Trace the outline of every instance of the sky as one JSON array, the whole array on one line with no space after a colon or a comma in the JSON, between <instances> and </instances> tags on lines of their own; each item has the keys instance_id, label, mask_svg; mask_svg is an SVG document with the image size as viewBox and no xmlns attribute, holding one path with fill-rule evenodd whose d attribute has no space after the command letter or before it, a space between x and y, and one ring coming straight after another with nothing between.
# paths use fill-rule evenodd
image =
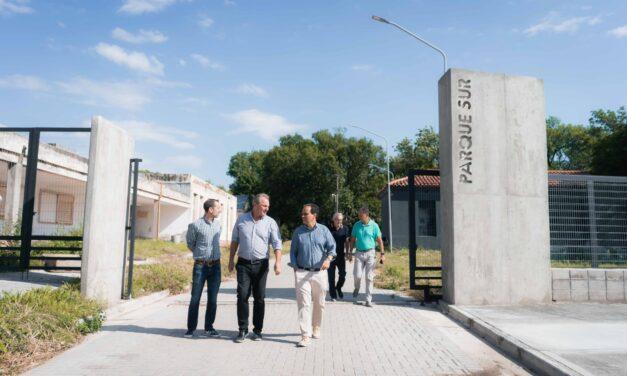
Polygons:
<instances>
[{"instance_id":1,"label":"sky","mask_svg":"<svg viewBox=\"0 0 627 376\"><path fill-rule=\"evenodd\" d=\"M228 185L233 181L227 174L230 157L237 152L272 148L282 135L296 132L308 136L320 129L346 128L347 136L370 136L350 124L381 133L391 146L429 125L437 129L437 82L443 72L442 56L396 29L370 19L375 14L396 22L446 51L450 67L538 77L544 80L547 115L557 116L565 122L586 124L592 109L616 109L627 104L627 1L556 1L544 0L498 1L340 0L336 1L152 0L102 0L78 1L0 0L0 126L57 126L88 127L91 116L100 115L128 130L135 139L135 156L143 158L142 168L163 172L192 173L215 184ZM82 153L86 147L86 138L65 136L57 142ZM372 138L383 147L383 139Z\"/></svg>"}]
</instances>

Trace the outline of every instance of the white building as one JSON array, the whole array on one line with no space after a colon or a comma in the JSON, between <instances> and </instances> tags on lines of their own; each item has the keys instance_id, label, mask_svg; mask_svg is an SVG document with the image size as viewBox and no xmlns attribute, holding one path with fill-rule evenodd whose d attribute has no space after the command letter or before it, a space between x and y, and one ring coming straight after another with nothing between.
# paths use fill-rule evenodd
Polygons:
<instances>
[{"instance_id":1,"label":"white building","mask_svg":"<svg viewBox=\"0 0 627 376\"><path fill-rule=\"evenodd\" d=\"M223 205L223 211L219 218L223 226L221 241L228 244L236 217L237 203L236 197L190 174L164 174L150 173L140 175L138 195L136 230L137 237L169 239L184 234L190 222L204 214L203 203L208 198L218 199ZM74 231L82 231L88 163L86 158L58 146L40 143L35 199L35 215L33 223L33 235L68 234ZM26 158L23 153L28 145L28 139L17 134L8 132L0 132L0 222L0 227L4 233L8 233L7 224L13 223L12 227L19 224L23 200ZM127 175L129 171L119 171Z\"/></svg>"}]
</instances>

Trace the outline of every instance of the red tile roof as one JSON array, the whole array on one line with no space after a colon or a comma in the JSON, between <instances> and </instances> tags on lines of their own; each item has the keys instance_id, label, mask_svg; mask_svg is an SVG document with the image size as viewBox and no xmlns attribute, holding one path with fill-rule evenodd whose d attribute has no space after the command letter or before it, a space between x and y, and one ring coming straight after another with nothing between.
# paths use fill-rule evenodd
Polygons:
<instances>
[{"instance_id":1,"label":"red tile roof","mask_svg":"<svg viewBox=\"0 0 627 376\"><path fill-rule=\"evenodd\" d=\"M414 175L414 185L417 187L434 188L438 188L440 185L440 175ZM548 174L576 175L584 174L584 172L576 170L548 170ZM390 183L391 187L408 187L408 180L407 176L401 178L393 180ZM386 187L383 187L381 191L385 191ZM433 169L434 173L438 173L438 171Z\"/></svg>"}]
</instances>

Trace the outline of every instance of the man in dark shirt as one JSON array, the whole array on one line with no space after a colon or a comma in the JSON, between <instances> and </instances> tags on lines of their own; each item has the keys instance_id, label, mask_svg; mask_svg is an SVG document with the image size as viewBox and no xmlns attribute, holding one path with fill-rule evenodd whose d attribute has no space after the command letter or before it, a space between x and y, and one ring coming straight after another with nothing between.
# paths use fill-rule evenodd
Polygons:
<instances>
[{"instance_id":1,"label":"man in dark shirt","mask_svg":"<svg viewBox=\"0 0 627 376\"><path fill-rule=\"evenodd\" d=\"M346 270L345 250L349 252L350 230L347 226L343 225L343 221L344 217L342 213L335 213L330 224L329 229L335 241L337 257L332 261L328 270L329 290L331 300L335 300L338 298L343 299L343 295L342 288L345 282ZM337 285L335 281L336 272L336 268L338 272Z\"/></svg>"}]
</instances>

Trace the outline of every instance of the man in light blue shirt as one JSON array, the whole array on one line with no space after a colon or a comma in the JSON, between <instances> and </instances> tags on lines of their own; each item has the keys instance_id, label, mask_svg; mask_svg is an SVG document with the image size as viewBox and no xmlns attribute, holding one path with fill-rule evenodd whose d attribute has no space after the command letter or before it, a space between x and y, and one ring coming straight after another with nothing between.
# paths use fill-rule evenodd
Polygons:
<instances>
[{"instance_id":1,"label":"man in light blue shirt","mask_svg":"<svg viewBox=\"0 0 627 376\"><path fill-rule=\"evenodd\" d=\"M207 283L207 295L208 299L204 327L204 336L218 337L219 333L214 329L213 324L215 320L217 308L217 296L221 281L220 252L220 244L221 224L216 218L221 213L222 205L218 200L210 199L202 204L206 214L201 218L189 224L186 239L188 248L193 254L194 261L191 297L188 313L187 330L184 337L192 337L197 326L199 306L205 282Z\"/></svg>"},{"instance_id":2,"label":"man in light blue shirt","mask_svg":"<svg viewBox=\"0 0 627 376\"><path fill-rule=\"evenodd\" d=\"M316 338L321 338L321 328L325 304L325 298L328 287L328 280L326 271L336 255L336 245L330 230L322 224L317 223L317 218L319 214L319 207L314 204L305 204L301 212L302 225L295 230L292 239L290 253L291 265L294 269L299 322L301 333L301 340L298 344L299 348L308 346L311 337ZM312 300L313 302L313 316L312 313Z\"/></svg>"},{"instance_id":3,"label":"man in light blue shirt","mask_svg":"<svg viewBox=\"0 0 627 376\"><path fill-rule=\"evenodd\" d=\"M248 334L249 305L248 300L252 292L254 298L253 313L253 332L249 337L254 340L261 340L265 308L265 292L269 263L269 244L274 249L275 255L274 271L277 276L281 271L281 253L282 243L277 223L270 217L266 215L270 206L269 196L262 193L255 196L253 200L253 208L251 212L241 215L234 226L230 249L229 270L234 270L234 255L238 254L237 267L237 311L239 332L235 340L239 343L243 342Z\"/></svg>"}]
</instances>

